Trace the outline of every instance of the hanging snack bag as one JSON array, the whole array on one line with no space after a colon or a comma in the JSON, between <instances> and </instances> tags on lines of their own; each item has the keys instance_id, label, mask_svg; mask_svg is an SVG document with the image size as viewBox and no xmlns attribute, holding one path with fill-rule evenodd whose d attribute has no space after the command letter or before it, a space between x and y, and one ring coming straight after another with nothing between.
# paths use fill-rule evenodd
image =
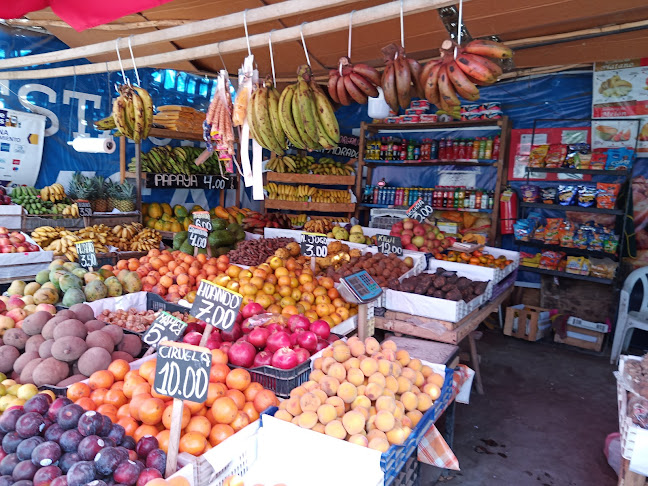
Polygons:
<instances>
[{"instance_id":1,"label":"hanging snack bag","mask_svg":"<svg viewBox=\"0 0 648 486\"><path fill-rule=\"evenodd\" d=\"M577 190L576 186L566 185L558 185L558 200L560 205L567 206L573 205L576 201L577 195Z\"/></svg>"},{"instance_id":2,"label":"hanging snack bag","mask_svg":"<svg viewBox=\"0 0 648 486\"><path fill-rule=\"evenodd\" d=\"M616 200L618 195L620 191L620 184L616 183L597 183L597 188L598 192L596 198L597 207L607 209L614 209L616 205Z\"/></svg>"},{"instance_id":3,"label":"hanging snack bag","mask_svg":"<svg viewBox=\"0 0 648 486\"><path fill-rule=\"evenodd\" d=\"M576 169L589 168L589 163L590 145L585 143L580 143L578 144L572 144L568 145L567 149L567 153L565 159L563 163L563 167ZM584 167L582 161L584 158L587 159L587 167Z\"/></svg>"},{"instance_id":4,"label":"hanging snack bag","mask_svg":"<svg viewBox=\"0 0 648 486\"><path fill-rule=\"evenodd\" d=\"M539 267L543 269L552 270L557 270L559 266L560 262L565 256L565 252L543 251L541 257Z\"/></svg>"},{"instance_id":5,"label":"hanging snack bag","mask_svg":"<svg viewBox=\"0 0 648 486\"><path fill-rule=\"evenodd\" d=\"M578 186L578 206L585 207L593 207L596 203L597 189L593 187L581 185L582 186Z\"/></svg>"},{"instance_id":6,"label":"hanging snack bag","mask_svg":"<svg viewBox=\"0 0 648 486\"><path fill-rule=\"evenodd\" d=\"M532 167L538 168L545 167L545 159L547 155L549 149L549 145L539 145L532 148L529 155L529 162L528 167L534 168Z\"/></svg>"},{"instance_id":7,"label":"hanging snack bag","mask_svg":"<svg viewBox=\"0 0 648 486\"><path fill-rule=\"evenodd\" d=\"M604 170L606 167L607 155L607 151L594 151L591 155L589 168L596 170Z\"/></svg>"},{"instance_id":8,"label":"hanging snack bag","mask_svg":"<svg viewBox=\"0 0 648 486\"><path fill-rule=\"evenodd\" d=\"M540 187L533 185L524 185L520 187L522 195L522 201L529 203L535 203L539 201L540 197Z\"/></svg>"},{"instance_id":9,"label":"hanging snack bag","mask_svg":"<svg viewBox=\"0 0 648 486\"><path fill-rule=\"evenodd\" d=\"M567 146L560 144L552 144L549 148L545 160L545 167L550 168L558 168L562 165L567 153Z\"/></svg>"},{"instance_id":10,"label":"hanging snack bag","mask_svg":"<svg viewBox=\"0 0 648 486\"><path fill-rule=\"evenodd\" d=\"M546 204L555 204L556 201L557 191L556 187L545 187L547 188L542 188L541 193L542 202Z\"/></svg>"}]
</instances>

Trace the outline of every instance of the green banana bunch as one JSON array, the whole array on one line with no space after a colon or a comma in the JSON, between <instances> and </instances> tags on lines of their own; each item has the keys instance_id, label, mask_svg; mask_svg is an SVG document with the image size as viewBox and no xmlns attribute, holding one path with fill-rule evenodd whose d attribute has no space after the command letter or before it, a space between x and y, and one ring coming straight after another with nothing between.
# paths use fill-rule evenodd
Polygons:
<instances>
[{"instance_id":1,"label":"green banana bunch","mask_svg":"<svg viewBox=\"0 0 648 486\"><path fill-rule=\"evenodd\" d=\"M181 147L162 146L152 148L149 152L141 154L141 168L143 172L160 173L185 174L185 175L200 174L217 175L226 173L224 164L220 162L215 151L202 165L197 166L194 162L199 155L203 152L202 148L189 146ZM133 157L129 165L129 171L135 172L135 160Z\"/></svg>"},{"instance_id":2,"label":"green banana bunch","mask_svg":"<svg viewBox=\"0 0 648 486\"><path fill-rule=\"evenodd\" d=\"M266 164L266 169L279 173L296 173L307 174L313 161L315 160L312 156L292 155L290 156L286 155L284 156L279 156L269 159Z\"/></svg>"},{"instance_id":3,"label":"green banana bunch","mask_svg":"<svg viewBox=\"0 0 648 486\"><path fill-rule=\"evenodd\" d=\"M333 149L339 141L340 136L339 127L333 108L323 91L311 76L310 66L302 65L298 71L298 82L285 88L279 99L278 108L279 119L284 132L291 144L299 149L317 150L322 148Z\"/></svg>"},{"instance_id":4,"label":"green banana bunch","mask_svg":"<svg viewBox=\"0 0 648 486\"><path fill-rule=\"evenodd\" d=\"M279 155L283 155L287 147L286 140L279 118L279 94L269 78L266 78L265 82L254 91L249 101L247 111L247 117L248 123L252 137L263 147Z\"/></svg>"},{"instance_id":5,"label":"green banana bunch","mask_svg":"<svg viewBox=\"0 0 648 486\"><path fill-rule=\"evenodd\" d=\"M149 94L145 89L128 85L123 85L119 87L120 95L114 100L112 115L114 127L118 129L120 135L126 136L136 142L140 142L144 139L148 137L153 121L153 103ZM106 118L94 124L99 129L108 129L110 128L99 128L111 126Z\"/></svg>"}]
</instances>

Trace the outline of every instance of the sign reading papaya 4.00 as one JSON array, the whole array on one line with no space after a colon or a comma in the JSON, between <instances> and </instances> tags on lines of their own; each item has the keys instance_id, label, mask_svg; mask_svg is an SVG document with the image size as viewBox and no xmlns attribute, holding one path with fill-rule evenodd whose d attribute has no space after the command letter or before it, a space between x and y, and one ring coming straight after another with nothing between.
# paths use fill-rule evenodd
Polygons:
<instances>
[{"instance_id":1,"label":"sign reading papaya 4.00","mask_svg":"<svg viewBox=\"0 0 648 486\"><path fill-rule=\"evenodd\" d=\"M158 315L151 325L142 337L142 341L147 344L154 347L163 341L177 341L182 335L187 326L187 323L164 311L160 311Z\"/></svg>"},{"instance_id":2,"label":"sign reading papaya 4.00","mask_svg":"<svg viewBox=\"0 0 648 486\"><path fill-rule=\"evenodd\" d=\"M301 236L300 246L302 255L309 257L314 257L323 258L327 256L327 237L322 234L304 232Z\"/></svg>"},{"instance_id":3,"label":"sign reading papaya 4.00","mask_svg":"<svg viewBox=\"0 0 648 486\"><path fill-rule=\"evenodd\" d=\"M206 280L201 280L199 287L190 312L191 315L213 326L223 330L229 330L233 325L240 308L243 297L238 293L215 284Z\"/></svg>"},{"instance_id":4,"label":"sign reading papaya 4.00","mask_svg":"<svg viewBox=\"0 0 648 486\"><path fill-rule=\"evenodd\" d=\"M207 397L212 359L211 353L208 349L183 343L173 343L164 340L158 347L155 375L153 389L158 393L165 396L198 403L206 402Z\"/></svg>"}]
</instances>

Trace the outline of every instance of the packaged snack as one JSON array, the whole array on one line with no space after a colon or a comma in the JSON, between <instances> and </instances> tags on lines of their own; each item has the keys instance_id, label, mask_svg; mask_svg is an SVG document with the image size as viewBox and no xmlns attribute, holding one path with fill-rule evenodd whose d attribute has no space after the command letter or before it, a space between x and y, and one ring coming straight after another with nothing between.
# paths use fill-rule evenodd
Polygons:
<instances>
[{"instance_id":1,"label":"packaged snack","mask_svg":"<svg viewBox=\"0 0 648 486\"><path fill-rule=\"evenodd\" d=\"M605 241L603 249L606 252L614 254L618 251L619 239L620 238L616 235L610 235L606 241Z\"/></svg>"},{"instance_id":2,"label":"packaged snack","mask_svg":"<svg viewBox=\"0 0 648 486\"><path fill-rule=\"evenodd\" d=\"M528 241L530 239L533 232L533 229L530 222L527 220L522 219L515 222L514 225L514 232L516 240L524 241Z\"/></svg>"},{"instance_id":3,"label":"packaged snack","mask_svg":"<svg viewBox=\"0 0 648 486\"><path fill-rule=\"evenodd\" d=\"M590 160L590 164L589 168L596 170L604 170L606 165L607 157L607 151L594 151L591 155Z\"/></svg>"},{"instance_id":4,"label":"packaged snack","mask_svg":"<svg viewBox=\"0 0 648 486\"><path fill-rule=\"evenodd\" d=\"M550 168L556 168L560 167L565 159L567 152L567 146L560 144L553 144L549 146L547 154L545 158L545 167Z\"/></svg>"},{"instance_id":5,"label":"packaged snack","mask_svg":"<svg viewBox=\"0 0 648 486\"><path fill-rule=\"evenodd\" d=\"M617 263L608 258L598 259L590 258L590 275L595 277L609 279L613 279L617 268Z\"/></svg>"},{"instance_id":6,"label":"packaged snack","mask_svg":"<svg viewBox=\"0 0 648 486\"><path fill-rule=\"evenodd\" d=\"M546 204L555 204L556 201L557 191L556 187L545 187L547 188L542 188L541 193L542 202Z\"/></svg>"},{"instance_id":7,"label":"packaged snack","mask_svg":"<svg viewBox=\"0 0 648 486\"><path fill-rule=\"evenodd\" d=\"M560 262L565 256L564 252L547 251L543 251L540 260L539 267L543 269L553 270L557 270Z\"/></svg>"},{"instance_id":8,"label":"packaged snack","mask_svg":"<svg viewBox=\"0 0 648 486\"><path fill-rule=\"evenodd\" d=\"M589 271L589 263L586 257L580 256L581 257L573 256L567 257L565 271L568 273L580 275L588 275Z\"/></svg>"},{"instance_id":9,"label":"packaged snack","mask_svg":"<svg viewBox=\"0 0 648 486\"><path fill-rule=\"evenodd\" d=\"M539 201L540 197L540 187L533 185L524 185L520 187L522 195L522 200L525 202L534 203Z\"/></svg>"},{"instance_id":10,"label":"packaged snack","mask_svg":"<svg viewBox=\"0 0 648 486\"><path fill-rule=\"evenodd\" d=\"M558 201L560 205L566 206L573 205L576 200L577 194L577 189L575 186L567 185L558 185Z\"/></svg>"},{"instance_id":11,"label":"packaged snack","mask_svg":"<svg viewBox=\"0 0 648 486\"><path fill-rule=\"evenodd\" d=\"M582 186L578 186L578 205L582 207L590 207L596 204L597 189L593 187L581 185Z\"/></svg>"},{"instance_id":12,"label":"packaged snack","mask_svg":"<svg viewBox=\"0 0 648 486\"><path fill-rule=\"evenodd\" d=\"M583 153L579 154L579 165L575 168L582 169L590 169L591 165L592 153Z\"/></svg>"},{"instance_id":13,"label":"packaged snack","mask_svg":"<svg viewBox=\"0 0 648 486\"><path fill-rule=\"evenodd\" d=\"M564 167L577 169L579 168L583 168L581 162L581 157L590 154L590 145L585 143L579 143L577 144L571 144L567 146L567 153L564 161L562 165ZM587 165L589 166L589 162Z\"/></svg>"},{"instance_id":14,"label":"packaged snack","mask_svg":"<svg viewBox=\"0 0 648 486\"><path fill-rule=\"evenodd\" d=\"M605 166L605 170L631 169L634 157L634 150L626 148L617 148L615 149L609 149L607 153L607 158Z\"/></svg>"},{"instance_id":15,"label":"packaged snack","mask_svg":"<svg viewBox=\"0 0 648 486\"><path fill-rule=\"evenodd\" d=\"M616 183L597 183L597 188L598 192L596 196L597 208L613 209L615 208L616 202L617 197L620 191L620 184Z\"/></svg>"},{"instance_id":16,"label":"packaged snack","mask_svg":"<svg viewBox=\"0 0 648 486\"><path fill-rule=\"evenodd\" d=\"M545 167L545 159L547 155L549 149L549 145L539 145L533 147L530 152L529 157L529 162L528 167Z\"/></svg>"}]
</instances>

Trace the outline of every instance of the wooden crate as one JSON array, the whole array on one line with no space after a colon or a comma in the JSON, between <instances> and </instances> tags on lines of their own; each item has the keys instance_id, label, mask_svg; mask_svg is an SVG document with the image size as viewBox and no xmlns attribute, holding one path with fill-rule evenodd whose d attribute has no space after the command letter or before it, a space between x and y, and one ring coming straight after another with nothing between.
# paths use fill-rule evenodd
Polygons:
<instances>
[{"instance_id":1,"label":"wooden crate","mask_svg":"<svg viewBox=\"0 0 648 486\"><path fill-rule=\"evenodd\" d=\"M605 333L580 327L573 326L568 324L566 327L567 334L566 338L562 338L556 333L553 340L558 343L562 343L578 347L584 349L592 350L598 352L602 349Z\"/></svg>"},{"instance_id":2,"label":"wooden crate","mask_svg":"<svg viewBox=\"0 0 648 486\"><path fill-rule=\"evenodd\" d=\"M504 335L510 336L529 341L537 341L546 335L550 330L552 326L543 326L543 321L546 322L547 315L542 315L543 311L548 313L548 309L523 305L517 306L507 307L504 327L503 331Z\"/></svg>"}]
</instances>

